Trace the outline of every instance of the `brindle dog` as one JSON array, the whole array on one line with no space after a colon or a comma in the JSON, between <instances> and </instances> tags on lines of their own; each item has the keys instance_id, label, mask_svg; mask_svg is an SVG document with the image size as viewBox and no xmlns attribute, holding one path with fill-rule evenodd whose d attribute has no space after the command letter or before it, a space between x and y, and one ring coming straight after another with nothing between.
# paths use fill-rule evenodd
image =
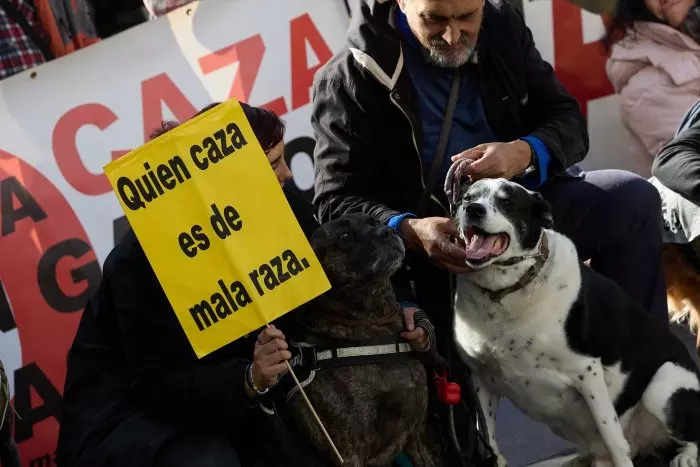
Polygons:
<instances>
[{"instance_id":1,"label":"brindle dog","mask_svg":"<svg viewBox=\"0 0 700 467\"><path fill-rule=\"evenodd\" d=\"M429 467L441 465L439 445L428 422L428 379L423 364L417 359L404 359L393 362L376 363L330 368L317 372L314 380L304 389L344 459L344 465L350 467L390 467L399 453L404 453L415 467ZM308 330L331 339L366 340L388 335L396 336L405 329L403 317L389 278L400 268L405 252L403 243L398 235L369 216L353 215L324 224L312 237L311 243L332 285L331 290L308 304L304 322ZM298 449L294 455L303 458L293 459L288 457L282 462L287 465L326 466L339 464L300 394L296 392L286 406L287 432L293 431L309 443L309 449Z\"/></svg>"}]
</instances>

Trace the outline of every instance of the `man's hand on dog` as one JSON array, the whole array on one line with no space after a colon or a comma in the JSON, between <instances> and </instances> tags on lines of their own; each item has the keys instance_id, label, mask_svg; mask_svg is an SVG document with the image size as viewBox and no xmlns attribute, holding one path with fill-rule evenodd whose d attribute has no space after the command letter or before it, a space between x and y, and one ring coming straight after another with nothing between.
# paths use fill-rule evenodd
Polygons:
<instances>
[{"instance_id":1,"label":"man's hand on dog","mask_svg":"<svg viewBox=\"0 0 700 467\"><path fill-rule=\"evenodd\" d=\"M529 143L521 140L508 143L492 143L482 144L451 157L453 162L463 159L470 159L474 161L464 169L464 174L474 180L485 178L505 178L509 180L525 171L531 162L532 154Z\"/></svg>"},{"instance_id":2,"label":"man's hand on dog","mask_svg":"<svg viewBox=\"0 0 700 467\"><path fill-rule=\"evenodd\" d=\"M450 237L459 238L459 233L453 221L448 218L431 217L422 219L409 218L402 221L400 225L401 232L411 246L417 246L425 250L429 257L440 266L456 274L463 274L471 271L465 264L467 258L465 249L452 242Z\"/></svg>"},{"instance_id":3,"label":"man's hand on dog","mask_svg":"<svg viewBox=\"0 0 700 467\"><path fill-rule=\"evenodd\" d=\"M430 340L428 335L423 328L415 326L414 315L418 309L414 307L403 308L404 320L406 331L401 333L401 337L407 340L413 348L415 350L419 352L426 352L430 350Z\"/></svg>"},{"instance_id":4,"label":"man's hand on dog","mask_svg":"<svg viewBox=\"0 0 700 467\"><path fill-rule=\"evenodd\" d=\"M283 333L272 325L264 329L259 335L255 344L252 372L253 382L258 389L263 390L275 385L280 374L284 373L287 369L285 361L291 359L292 355L288 350L288 346Z\"/></svg>"}]
</instances>

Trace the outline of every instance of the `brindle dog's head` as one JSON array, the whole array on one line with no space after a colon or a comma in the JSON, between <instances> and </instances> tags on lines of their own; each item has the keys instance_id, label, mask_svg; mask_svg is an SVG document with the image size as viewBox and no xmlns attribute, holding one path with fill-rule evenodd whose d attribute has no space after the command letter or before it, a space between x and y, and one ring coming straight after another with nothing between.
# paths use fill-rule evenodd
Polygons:
<instances>
[{"instance_id":1,"label":"brindle dog's head","mask_svg":"<svg viewBox=\"0 0 700 467\"><path fill-rule=\"evenodd\" d=\"M405 252L404 244L398 234L369 215L354 214L323 224L313 235L310 242L330 281L333 286L350 285L356 286L360 284L388 279L401 265Z\"/></svg>"}]
</instances>

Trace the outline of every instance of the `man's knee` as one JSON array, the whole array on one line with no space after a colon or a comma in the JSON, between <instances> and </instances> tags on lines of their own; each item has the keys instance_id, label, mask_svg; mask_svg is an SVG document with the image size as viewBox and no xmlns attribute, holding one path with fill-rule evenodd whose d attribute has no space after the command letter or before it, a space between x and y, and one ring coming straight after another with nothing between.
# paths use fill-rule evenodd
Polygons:
<instances>
[{"instance_id":1,"label":"man's knee","mask_svg":"<svg viewBox=\"0 0 700 467\"><path fill-rule=\"evenodd\" d=\"M223 434L208 434L183 434L175 436L164 443L160 449L155 462L155 467L188 467L192 466L203 467L240 467L240 460L228 437Z\"/></svg>"},{"instance_id":2,"label":"man's knee","mask_svg":"<svg viewBox=\"0 0 700 467\"><path fill-rule=\"evenodd\" d=\"M604 170L603 181L604 188L607 192L607 202L615 213L615 217L630 218L639 227L659 224L661 220L661 198L657 189L645 179L634 173L620 170Z\"/></svg>"}]
</instances>

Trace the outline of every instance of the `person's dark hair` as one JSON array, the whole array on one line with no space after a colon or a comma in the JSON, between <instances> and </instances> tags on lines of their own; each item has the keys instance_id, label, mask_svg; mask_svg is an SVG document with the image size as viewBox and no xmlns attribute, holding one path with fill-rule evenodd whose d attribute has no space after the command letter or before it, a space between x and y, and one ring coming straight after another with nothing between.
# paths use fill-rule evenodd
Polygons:
<instances>
[{"instance_id":1,"label":"person's dark hair","mask_svg":"<svg viewBox=\"0 0 700 467\"><path fill-rule=\"evenodd\" d=\"M634 23L638 21L657 22L662 22L652 14L646 7L644 0L618 0L615 11L607 28L605 37L603 39L603 45L608 52L615 43L623 39L628 32L632 30Z\"/></svg>"},{"instance_id":2,"label":"person's dark hair","mask_svg":"<svg viewBox=\"0 0 700 467\"><path fill-rule=\"evenodd\" d=\"M242 102L240 104L250 124L252 129L262 148L266 153L283 140L285 132L286 126L283 120L278 117L275 113L263 108L251 106ZM163 121L160 128L155 129L150 135L150 139L154 139L166 133L179 125L177 121ZM204 107L195 114L195 117L221 104L221 102L215 102Z\"/></svg>"}]
</instances>

